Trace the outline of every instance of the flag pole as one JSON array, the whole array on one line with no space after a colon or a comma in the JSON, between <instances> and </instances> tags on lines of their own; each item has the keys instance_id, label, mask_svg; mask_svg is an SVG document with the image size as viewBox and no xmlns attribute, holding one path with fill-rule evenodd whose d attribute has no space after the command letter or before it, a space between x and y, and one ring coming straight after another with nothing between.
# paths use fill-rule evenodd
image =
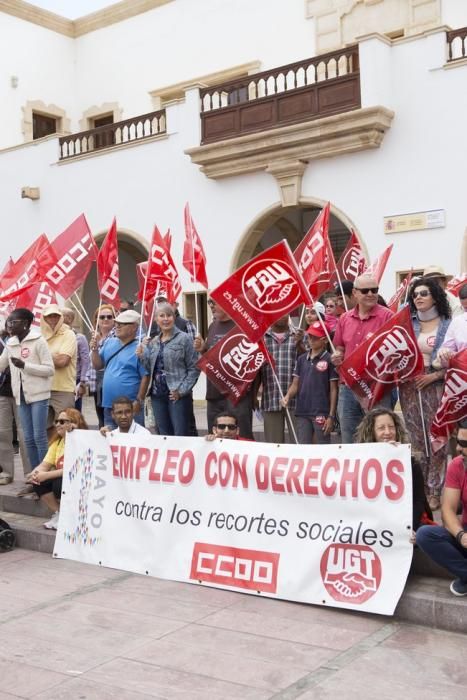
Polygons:
<instances>
[{"instance_id":1,"label":"flag pole","mask_svg":"<svg viewBox=\"0 0 467 700\"><path fill-rule=\"evenodd\" d=\"M194 245L192 225L191 211L190 214L190 233L191 241L192 261L193 277L195 285L197 284L196 276L195 263ZM198 314L197 295L196 286L194 291L195 301L195 318L197 333L199 333L199 321Z\"/></svg>"},{"instance_id":2,"label":"flag pole","mask_svg":"<svg viewBox=\"0 0 467 700\"><path fill-rule=\"evenodd\" d=\"M76 291L72 293L74 295L82 310L82 314L79 315L83 318L83 321L85 316L90 328L92 331L93 325L89 316L79 296ZM70 297L69 301L74 305L72 300ZM75 308L76 310L76 305Z\"/></svg>"},{"instance_id":3,"label":"flag pole","mask_svg":"<svg viewBox=\"0 0 467 700\"><path fill-rule=\"evenodd\" d=\"M422 397L420 389L417 390L418 393L420 413L421 415L421 420L423 432L425 448L425 451L427 458L430 456L429 452L427 434L426 435L425 419L422 400Z\"/></svg>"},{"instance_id":4,"label":"flag pole","mask_svg":"<svg viewBox=\"0 0 467 700\"><path fill-rule=\"evenodd\" d=\"M346 312L349 310L347 306L346 298L343 291L342 283L337 266L336 264L335 269L339 287Z\"/></svg>"},{"instance_id":5,"label":"flag pole","mask_svg":"<svg viewBox=\"0 0 467 700\"><path fill-rule=\"evenodd\" d=\"M92 325L89 319L85 317L81 311L76 305L73 301L71 297L67 300L70 302L80 318L91 333L95 333Z\"/></svg>"},{"instance_id":6,"label":"flag pole","mask_svg":"<svg viewBox=\"0 0 467 700\"><path fill-rule=\"evenodd\" d=\"M153 304L147 330L146 337L146 338L150 338L150 333L154 318L156 306L157 298L159 296L160 292L160 287L161 285L160 280L158 280L157 285L153 299ZM141 319L143 319L143 315L142 313Z\"/></svg>"},{"instance_id":7,"label":"flag pole","mask_svg":"<svg viewBox=\"0 0 467 700\"><path fill-rule=\"evenodd\" d=\"M296 444L298 444L298 440L293 422L291 417L290 412L287 406L284 407L288 421L289 432L290 430ZM278 377L272 364L270 364L271 369L273 376L278 388L281 399L285 399Z\"/></svg>"}]
</instances>

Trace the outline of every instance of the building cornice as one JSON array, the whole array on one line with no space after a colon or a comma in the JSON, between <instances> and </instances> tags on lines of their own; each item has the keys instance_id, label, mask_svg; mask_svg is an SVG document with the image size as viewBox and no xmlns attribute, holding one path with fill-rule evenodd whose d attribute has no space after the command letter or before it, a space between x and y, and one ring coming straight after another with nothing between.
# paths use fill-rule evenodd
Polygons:
<instances>
[{"instance_id":1,"label":"building cornice","mask_svg":"<svg viewBox=\"0 0 467 700\"><path fill-rule=\"evenodd\" d=\"M109 26L128 19L174 1L176 0L125 0L75 20L71 20L33 5L23 0L0 0L0 11L23 20L72 38L76 38L83 35Z\"/></svg>"}]
</instances>

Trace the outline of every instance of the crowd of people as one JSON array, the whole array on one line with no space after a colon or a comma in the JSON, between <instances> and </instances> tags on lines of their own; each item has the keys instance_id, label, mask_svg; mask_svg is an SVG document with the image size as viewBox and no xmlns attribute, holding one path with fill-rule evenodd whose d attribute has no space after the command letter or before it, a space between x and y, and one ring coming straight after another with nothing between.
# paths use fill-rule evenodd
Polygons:
<instances>
[{"instance_id":1,"label":"crowd of people","mask_svg":"<svg viewBox=\"0 0 467 700\"><path fill-rule=\"evenodd\" d=\"M301 444L340 442L411 442L412 452L414 532L418 546L457 576L450 589L457 595L467 595L467 423L460 423L456 436L459 455L446 467L449 445L433 453L427 436L442 394L448 358L467 347L467 284L462 287L458 298L446 291L447 275L434 265L411 283L407 296L413 328L424 363L424 373L398 387L390 387L372 411L365 411L355 393L340 380L338 366L393 315L379 294L378 282L373 276L364 274L353 281L345 280L304 311L305 328L295 326L288 315L276 320L263 337L275 368L265 362L245 395L236 404L207 378L206 401L209 439L223 438L253 440L253 413L261 410L265 443L297 442ZM185 319L162 297L157 298L153 326L141 336L141 316L128 302L118 310L102 303L94 314L94 330L89 341L74 328L75 312L52 305L43 309L39 329L33 326L34 316L28 309L15 309L6 321L0 365L0 459L0 487L13 481L13 428L16 424L26 484L17 494L42 498L53 514L46 527L57 529L64 445L67 431L87 427L81 412L84 394L93 396L99 428L103 434L145 431L145 407L151 406L157 433L162 435L197 436L192 391L199 377L198 359L236 326L234 322L212 298L207 301L213 317L205 339L199 336L191 320ZM433 513L440 508L443 489L442 526L433 524ZM464 513L460 522L456 511L461 505Z\"/></svg>"}]
</instances>

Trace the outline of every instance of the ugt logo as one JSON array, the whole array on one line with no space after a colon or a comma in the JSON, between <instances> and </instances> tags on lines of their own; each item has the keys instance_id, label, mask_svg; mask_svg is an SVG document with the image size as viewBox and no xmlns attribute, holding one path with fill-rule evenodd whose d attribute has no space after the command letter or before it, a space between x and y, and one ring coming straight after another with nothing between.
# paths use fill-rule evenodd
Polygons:
<instances>
[{"instance_id":1,"label":"ugt logo","mask_svg":"<svg viewBox=\"0 0 467 700\"><path fill-rule=\"evenodd\" d=\"M341 544L332 544L325 551L321 559L320 566L321 576L326 590L336 601L357 604L362 604L374 595L378 589L381 581L381 562L374 550L365 545Z\"/></svg>"},{"instance_id":2,"label":"ugt logo","mask_svg":"<svg viewBox=\"0 0 467 700\"><path fill-rule=\"evenodd\" d=\"M405 328L401 326L395 326L389 330L375 336L366 353L366 371L374 380L387 384L393 383L395 374L401 381L409 376L415 368L416 362L416 348L413 340Z\"/></svg>"},{"instance_id":3,"label":"ugt logo","mask_svg":"<svg viewBox=\"0 0 467 700\"><path fill-rule=\"evenodd\" d=\"M346 253L342 262L342 270L344 278L353 280L362 274L365 264L365 259L360 249L356 246L352 246Z\"/></svg>"},{"instance_id":4,"label":"ugt logo","mask_svg":"<svg viewBox=\"0 0 467 700\"><path fill-rule=\"evenodd\" d=\"M446 375L444 391L438 411L443 411L444 420L451 415L460 417L460 411L467 406L467 371L456 369L449 369Z\"/></svg>"},{"instance_id":5,"label":"ugt logo","mask_svg":"<svg viewBox=\"0 0 467 700\"><path fill-rule=\"evenodd\" d=\"M236 380L252 381L263 363L265 359L264 354L259 349L258 343L252 343L244 334L235 334L225 341L221 348L219 355L222 368L227 375Z\"/></svg>"},{"instance_id":6,"label":"ugt logo","mask_svg":"<svg viewBox=\"0 0 467 700\"><path fill-rule=\"evenodd\" d=\"M248 267L243 275L242 282L242 292L252 306L262 313L275 313L283 311L285 313L298 303L300 298L300 290L290 267L286 262L273 259L261 259Z\"/></svg>"},{"instance_id":7,"label":"ugt logo","mask_svg":"<svg viewBox=\"0 0 467 700\"><path fill-rule=\"evenodd\" d=\"M230 547L221 545L196 542L193 550L190 577L193 580L239 588L272 593L276 593L279 557L278 553Z\"/></svg>"}]
</instances>

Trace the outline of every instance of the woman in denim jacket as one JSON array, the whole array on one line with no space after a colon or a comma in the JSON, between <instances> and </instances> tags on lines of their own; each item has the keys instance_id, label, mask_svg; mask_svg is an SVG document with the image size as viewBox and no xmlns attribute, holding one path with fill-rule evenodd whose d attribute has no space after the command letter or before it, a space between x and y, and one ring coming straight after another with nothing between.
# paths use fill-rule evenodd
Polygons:
<instances>
[{"instance_id":1,"label":"woman in denim jacket","mask_svg":"<svg viewBox=\"0 0 467 700\"><path fill-rule=\"evenodd\" d=\"M189 424L191 412L191 391L198 378L200 371L196 366L199 354L194 350L192 338L175 326L175 312L170 304L162 304L156 310L156 322L161 332L144 348L140 345L135 353L141 358L143 364L151 373L149 393L151 398L154 415L159 434L185 436L190 435Z\"/></svg>"},{"instance_id":2,"label":"woman in denim jacket","mask_svg":"<svg viewBox=\"0 0 467 700\"><path fill-rule=\"evenodd\" d=\"M444 370L435 368L434 364L438 351L441 346L450 323L451 312L446 293L433 279L421 277L412 282L408 297L412 315L412 322L418 345L424 360L425 372L413 380L402 384L399 389L401 406L407 428L410 434L413 452L419 460L424 476L430 508L434 510L440 507L440 497L448 446L432 454L429 438L430 427L440 402L443 391Z\"/></svg>"}]
</instances>

